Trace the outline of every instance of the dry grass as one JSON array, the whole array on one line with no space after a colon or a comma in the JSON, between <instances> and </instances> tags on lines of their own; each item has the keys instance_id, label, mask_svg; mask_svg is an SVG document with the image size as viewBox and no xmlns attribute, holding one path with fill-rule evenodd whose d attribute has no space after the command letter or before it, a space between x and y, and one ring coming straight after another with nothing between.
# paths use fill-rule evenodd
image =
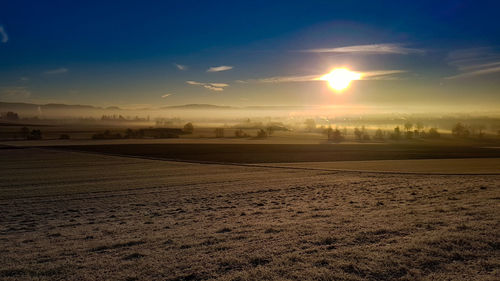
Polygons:
<instances>
[{"instance_id":1,"label":"dry grass","mask_svg":"<svg viewBox=\"0 0 500 281\"><path fill-rule=\"evenodd\" d=\"M5 280L263 280L498 280L500 276L500 205L500 176L429 176L350 173L177 163L33 149L4 150L0 151L0 195L0 279Z\"/></svg>"}]
</instances>

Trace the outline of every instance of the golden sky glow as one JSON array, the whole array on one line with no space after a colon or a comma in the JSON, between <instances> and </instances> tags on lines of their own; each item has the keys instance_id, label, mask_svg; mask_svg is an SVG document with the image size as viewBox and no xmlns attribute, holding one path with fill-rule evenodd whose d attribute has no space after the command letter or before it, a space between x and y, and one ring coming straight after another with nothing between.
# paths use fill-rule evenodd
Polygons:
<instances>
[{"instance_id":1,"label":"golden sky glow","mask_svg":"<svg viewBox=\"0 0 500 281\"><path fill-rule=\"evenodd\" d=\"M327 81L330 87L336 91L339 92L345 89L349 86L351 81L360 79L362 75L359 73L351 71L345 68L335 68L331 72L324 75L319 78L319 80Z\"/></svg>"}]
</instances>

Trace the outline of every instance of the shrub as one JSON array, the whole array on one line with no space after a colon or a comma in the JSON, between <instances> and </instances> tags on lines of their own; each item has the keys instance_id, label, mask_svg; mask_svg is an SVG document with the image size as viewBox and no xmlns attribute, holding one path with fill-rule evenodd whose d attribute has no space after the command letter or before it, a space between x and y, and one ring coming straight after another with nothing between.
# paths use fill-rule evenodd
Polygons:
<instances>
[{"instance_id":1,"label":"shrub","mask_svg":"<svg viewBox=\"0 0 500 281\"><path fill-rule=\"evenodd\" d=\"M260 129L257 133L257 138L266 138L268 135L266 131L262 129Z\"/></svg>"},{"instance_id":2,"label":"shrub","mask_svg":"<svg viewBox=\"0 0 500 281\"><path fill-rule=\"evenodd\" d=\"M29 128L25 127L24 127L20 129L20 134L21 138L27 139L29 137L30 133L30 132Z\"/></svg>"},{"instance_id":3,"label":"shrub","mask_svg":"<svg viewBox=\"0 0 500 281\"><path fill-rule=\"evenodd\" d=\"M247 135L243 130L239 129L238 128L235 132L235 137L239 138L248 137L248 133Z\"/></svg>"},{"instance_id":4,"label":"shrub","mask_svg":"<svg viewBox=\"0 0 500 281\"><path fill-rule=\"evenodd\" d=\"M97 133L92 136L92 139L121 139L122 137L123 136L119 133L112 134L109 130L106 130L102 133Z\"/></svg>"},{"instance_id":5,"label":"shrub","mask_svg":"<svg viewBox=\"0 0 500 281\"><path fill-rule=\"evenodd\" d=\"M2 119L12 121L18 121L20 119L18 114L14 112L8 111L10 112L3 113L0 115L0 119Z\"/></svg>"},{"instance_id":6,"label":"shrub","mask_svg":"<svg viewBox=\"0 0 500 281\"><path fill-rule=\"evenodd\" d=\"M42 133L39 129L35 129L33 130L32 130L28 136L28 139L31 140L38 140L42 139Z\"/></svg>"},{"instance_id":7,"label":"shrub","mask_svg":"<svg viewBox=\"0 0 500 281\"><path fill-rule=\"evenodd\" d=\"M427 135L428 138L438 138L440 137L440 133L438 132L437 128L430 128Z\"/></svg>"}]
</instances>

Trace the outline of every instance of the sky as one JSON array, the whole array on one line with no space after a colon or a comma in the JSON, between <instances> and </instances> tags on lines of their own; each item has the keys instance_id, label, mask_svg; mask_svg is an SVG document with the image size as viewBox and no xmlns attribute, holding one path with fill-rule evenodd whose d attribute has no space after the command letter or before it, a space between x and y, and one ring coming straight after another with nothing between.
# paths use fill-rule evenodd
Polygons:
<instances>
[{"instance_id":1,"label":"sky","mask_svg":"<svg viewBox=\"0 0 500 281\"><path fill-rule=\"evenodd\" d=\"M185 1L2 1L0 5L0 101L13 102L85 104L100 106L151 107L198 103L239 106L270 105L318 105L323 106L351 105L372 107L449 108L475 110L500 108L500 26L498 21L499 1ZM363 75L341 92L332 91L327 82L317 79L336 68L345 68Z\"/></svg>"}]
</instances>

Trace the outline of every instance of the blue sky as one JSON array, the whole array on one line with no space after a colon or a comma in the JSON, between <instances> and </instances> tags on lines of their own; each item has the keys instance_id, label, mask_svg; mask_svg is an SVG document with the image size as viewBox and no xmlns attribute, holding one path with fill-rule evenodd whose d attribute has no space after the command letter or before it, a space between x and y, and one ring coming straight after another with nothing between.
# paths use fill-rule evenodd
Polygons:
<instances>
[{"instance_id":1,"label":"blue sky","mask_svg":"<svg viewBox=\"0 0 500 281\"><path fill-rule=\"evenodd\" d=\"M152 106L192 103L207 103L233 105L316 105L359 104L372 106L387 105L471 105L497 107L500 103L500 25L497 19L500 6L496 1L164 1L126 1L105 3L89 1L11 1L3 4L0 10L0 100L44 103L57 102L102 105ZM356 81L341 95L334 94L323 81L312 81L337 66L368 74L366 79Z\"/></svg>"}]
</instances>

